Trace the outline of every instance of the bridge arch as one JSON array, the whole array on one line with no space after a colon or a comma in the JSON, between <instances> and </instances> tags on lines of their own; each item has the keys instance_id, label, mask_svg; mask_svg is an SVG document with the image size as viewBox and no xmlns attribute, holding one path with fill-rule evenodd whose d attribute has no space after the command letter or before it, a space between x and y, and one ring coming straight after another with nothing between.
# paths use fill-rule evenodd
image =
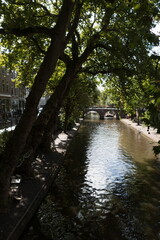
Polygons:
<instances>
[{"instance_id":1,"label":"bridge arch","mask_svg":"<svg viewBox=\"0 0 160 240\"><path fill-rule=\"evenodd\" d=\"M92 114L94 114L98 116L100 120L100 116L101 117L99 112L95 110L87 110L89 111L85 110L84 113L84 117L85 117L91 113Z\"/></svg>"},{"instance_id":2,"label":"bridge arch","mask_svg":"<svg viewBox=\"0 0 160 240\"><path fill-rule=\"evenodd\" d=\"M96 112L98 113L101 120L104 120L105 118L106 113L109 112L115 115L116 115L116 119L119 119L119 109L112 107L88 107L90 108L86 108L85 112L84 110L84 115L85 115L89 112Z\"/></svg>"}]
</instances>

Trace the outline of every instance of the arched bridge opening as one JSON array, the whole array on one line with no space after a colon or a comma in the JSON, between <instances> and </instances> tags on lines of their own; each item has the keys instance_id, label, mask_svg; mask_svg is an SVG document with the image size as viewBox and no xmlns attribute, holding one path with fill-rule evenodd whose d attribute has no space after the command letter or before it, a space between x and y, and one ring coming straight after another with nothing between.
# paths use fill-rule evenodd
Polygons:
<instances>
[{"instance_id":1,"label":"arched bridge opening","mask_svg":"<svg viewBox=\"0 0 160 240\"><path fill-rule=\"evenodd\" d=\"M87 108L84 112L84 116L88 115L86 114L90 112L95 112L99 114L99 118L102 120L104 120L106 115L106 117L109 116L109 117L113 116L117 119L119 119L119 114L120 110L116 108L112 107L91 107Z\"/></svg>"},{"instance_id":2,"label":"arched bridge opening","mask_svg":"<svg viewBox=\"0 0 160 240\"><path fill-rule=\"evenodd\" d=\"M90 110L89 111L85 111L84 113L84 117L87 118L87 117L92 118L96 118L100 119L100 115L99 112Z\"/></svg>"}]
</instances>

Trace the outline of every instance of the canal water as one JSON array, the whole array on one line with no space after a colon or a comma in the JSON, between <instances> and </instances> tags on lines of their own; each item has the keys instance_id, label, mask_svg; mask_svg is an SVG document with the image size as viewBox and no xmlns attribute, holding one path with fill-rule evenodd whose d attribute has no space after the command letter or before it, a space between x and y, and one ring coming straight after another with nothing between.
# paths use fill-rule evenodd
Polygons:
<instances>
[{"instance_id":1,"label":"canal water","mask_svg":"<svg viewBox=\"0 0 160 240\"><path fill-rule=\"evenodd\" d=\"M155 159L152 150L152 142L120 121L107 119L103 121L95 120L87 120L81 126L69 149L62 169L57 179L38 211L29 228L27 233L24 234L23 239L38 239L69 240L160 240L160 165Z\"/></svg>"}]
</instances>

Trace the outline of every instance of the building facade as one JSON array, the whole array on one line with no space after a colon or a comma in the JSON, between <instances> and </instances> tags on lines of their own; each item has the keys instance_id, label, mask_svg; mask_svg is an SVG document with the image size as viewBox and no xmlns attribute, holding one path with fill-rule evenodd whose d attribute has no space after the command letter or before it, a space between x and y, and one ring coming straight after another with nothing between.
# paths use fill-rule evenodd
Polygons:
<instances>
[{"instance_id":1,"label":"building facade","mask_svg":"<svg viewBox=\"0 0 160 240\"><path fill-rule=\"evenodd\" d=\"M24 87L16 87L14 81L14 80L16 76L16 72L14 71L10 71L4 67L2 65L0 68L0 122L2 122L6 121L11 118L15 118L21 115L24 109L25 103L26 91Z\"/></svg>"}]
</instances>

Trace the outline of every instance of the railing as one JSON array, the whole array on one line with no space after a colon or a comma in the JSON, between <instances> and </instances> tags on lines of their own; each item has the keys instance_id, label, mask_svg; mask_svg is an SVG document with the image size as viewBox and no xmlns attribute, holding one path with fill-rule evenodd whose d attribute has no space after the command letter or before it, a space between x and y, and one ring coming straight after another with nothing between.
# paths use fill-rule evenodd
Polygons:
<instances>
[{"instance_id":1,"label":"railing","mask_svg":"<svg viewBox=\"0 0 160 240\"><path fill-rule=\"evenodd\" d=\"M90 107L85 110L95 110L93 109L98 110L104 110L102 109L107 110L120 110L118 108L112 107Z\"/></svg>"},{"instance_id":2,"label":"railing","mask_svg":"<svg viewBox=\"0 0 160 240\"><path fill-rule=\"evenodd\" d=\"M19 123L20 116L15 116L15 117L3 119L0 119L0 129L6 129L10 127L12 127L16 125L17 125L18 121Z\"/></svg>"}]
</instances>

